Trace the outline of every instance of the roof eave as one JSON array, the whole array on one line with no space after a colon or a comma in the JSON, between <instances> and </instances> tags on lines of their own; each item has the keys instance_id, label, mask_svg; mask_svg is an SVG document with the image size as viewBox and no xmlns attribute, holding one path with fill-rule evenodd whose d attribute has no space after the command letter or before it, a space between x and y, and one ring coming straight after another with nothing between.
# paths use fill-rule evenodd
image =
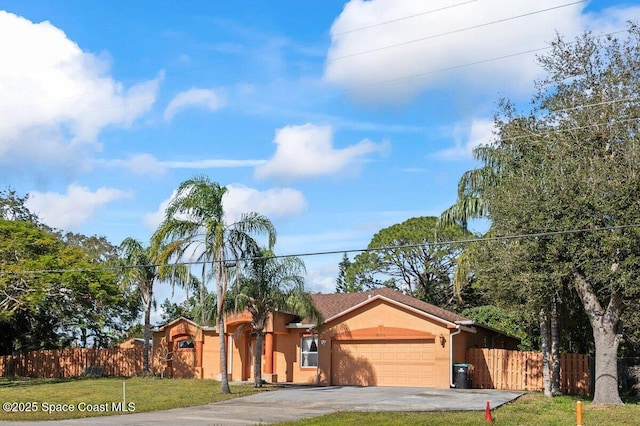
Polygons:
<instances>
[{"instance_id":1,"label":"roof eave","mask_svg":"<svg viewBox=\"0 0 640 426\"><path fill-rule=\"evenodd\" d=\"M349 313L378 299L383 300L395 305L400 306L417 314L442 323L447 324L445 325L455 327L456 323L444 319L435 315L426 312L390 298L383 295L378 294L369 297L365 300L329 318L324 321L325 324Z\"/></svg>"}]
</instances>

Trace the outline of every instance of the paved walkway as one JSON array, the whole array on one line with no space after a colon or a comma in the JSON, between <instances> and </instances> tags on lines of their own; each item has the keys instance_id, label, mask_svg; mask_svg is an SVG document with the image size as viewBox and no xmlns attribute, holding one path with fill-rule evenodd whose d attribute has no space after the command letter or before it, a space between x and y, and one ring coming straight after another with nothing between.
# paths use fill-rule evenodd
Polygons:
<instances>
[{"instance_id":1,"label":"paved walkway","mask_svg":"<svg viewBox=\"0 0 640 426\"><path fill-rule=\"evenodd\" d=\"M326 387L290 386L282 389L200 406L148 413L136 413L127 415L56 421L32 422L1 422L1 426L12 425L144 425L248 425L275 423L318 416L338 411L436 411L451 410L455 411L476 410L483 411L488 400L492 409L518 398L524 392L470 389L466 390L453 390L422 388L371 387Z\"/></svg>"}]
</instances>

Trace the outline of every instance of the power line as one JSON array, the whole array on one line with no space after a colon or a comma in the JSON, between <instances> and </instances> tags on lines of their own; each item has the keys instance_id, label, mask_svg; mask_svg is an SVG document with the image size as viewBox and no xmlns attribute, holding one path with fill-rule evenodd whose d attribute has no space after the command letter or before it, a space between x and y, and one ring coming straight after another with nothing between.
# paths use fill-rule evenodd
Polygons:
<instances>
[{"instance_id":1,"label":"power line","mask_svg":"<svg viewBox=\"0 0 640 426\"><path fill-rule=\"evenodd\" d=\"M437 12L472 3L478 0L470 0L464 2L440 8L417 13L410 15L381 22L374 24L340 32L333 34L334 37L338 37L343 35L389 24L425 15L430 14Z\"/></svg>"},{"instance_id":2,"label":"power line","mask_svg":"<svg viewBox=\"0 0 640 426\"><path fill-rule=\"evenodd\" d=\"M334 36L340 36L395 22L414 18L457 7L478 1L479 0L469 0L464 2L436 9L421 12L378 23L363 27L347 30L340 33L334 34ZM68 96L51 100L45 103L30 104L22 107L24 109L29 109L36 105L40 105L53 104L87 96L92 93L97 93L94 91L80 94ZM262 49L258 52L251 54L245 54L244 57L248 58L265 55L267 53L277 51L280 47L274 47L269 49ZM118 107L124 106L152 99L150 98L142 98L142 99L130 102L122 105L118 105ZM319 40L323 37L316 37L315 39L308 40L305 42ZM213 66L208 66L202 67L199 69L211 69ZM181 73L172 73L171 76L179 75ZM218 61L217 65L222 64L222 61ZM54 118L46 120L47 121L56 120ZM225 85L231 83L227 82L222 84ZM241 80L233 80L232 82L236 82ZM105 109L111 108L109 105Z\"/></svg>"},{"instance_id":3,"label":"power line","mask_svg":"<svg viewBox=\"0 0 640 426\"><path fill-rule=\"evenodd\" d=\"M357 253L409 249L427 247L434 247L482 242L502 241L563 235L567 235L640 228L640 223L636 224L607 226L606 227L584 228L509 235L488 237L482 237L458 240L438 241L397 246L389 246L357 249L337 250L319 251L294 254L277 255L262 257L253 257L236 260L240 262L258 259L273 259L299 257L310 257L331 255L345 253ZM225 261L181 261L166 265L156 264L117 266L107 266L103 265L93 268L46 269L40 270L0 271L0 276L75 272L88 272L100 270L117 270L147 267L169 267L207 265L230 261Z\"/></svg>"},{"instance_id":4,"label":"power line","mask_svg":"<svg viewBox=\"0 0 640 426\"><path fill-rule=\"evenodd\" d=\"M614 124L630 122L640 119L640 117L630 117L630 118L618 120L595 123L584 125L550 130L543 132L531 132L530 134L513 136L509 137L499 138L500 141L510 141L529 138L534 137L540 137L572 131L577 130L583 130L596 127L602 126L606 126Z\"/></svg>"},{"instance_id":5,"label":"power line","mask_svg":"<svg viewBox=\"0 0 640 426\"><path fill-rule=\"evenodd\" d=\"M580 0L574 2L565 4L489 22L447 32L440 33L427 37L408 41L367 51L359 52L336 58L327 59L327 63L345 58L366 54L380 50L384 50L421 41L453 34L519 18L541 13L585 2L588 0ZM492 58L445 68L424 73L415 74L402 77L344 89L347 91L351 91L363 88L390 83L425 76L431 74L457 69L526 54L547 49L549 47L545 47ZM438 9L423 12L372 25L373 26L383 25L394 21L407 19L463 5L477 1L478 0L471 0L469 1ZM139 98L135 100L117 105L107 105L103 108L98 109L88 112L95 112L132 105L137 103L146 102L155 98L147 97L149 98ZM52 100L48 103L54 103L85 96L91 92L81 94ZM58 120L54 117L35 122L29 123L29 125L40 124ZM369 28L368 26L347 31L339 34L354 32ZM20 125L11 125L7 126L0 126L0 128L11 128L20 127ZM222 84L223 86L235 82L242 81L236 79ZM245 55L249 57L261 55L266 51L262 51L252 55ZM38 104L32 104L22 108L28 108ZM609 35L626 31L626 30L608 34Z\"/></svg>"},{"instance_id":6,"label":"power line","mask_svg":"<svg viewBox=\"0 0 640 426\"><path fill-rule=\"evenodd\" d=\"M480 28L524 17L546 12L586 2L588 0L580 0L536 11L497 20L485 23L436 34L430 36L398 43L369 50L341 56L329 59L327 62L331 62L365 54L376 52L428 40Z\"/></svg>"},{"instance_id":7,"label":"power line","mask_svg":"<svg viewBox=\"0 0 640 426\"><path fill-rule=\"evenodd\" d=\"M343 89L348 92L356 91L365 88L383 85L423 77L430 75L454 70L510 58L533 53L550 49L550 46L527 50L500 56L476 61L452 66L426 72L422 73L412 74L400 77L357 86L353 86ZM139 98L135 100L117 105L107 105L103 108L93 110L88 112L95 112L118 108L152 100L152 98ZM58 120L56 118L50 118L28 123L32 125L42 124ZM596 36L599 38L606 37L621 33L628 32L628 30L620 30ZM0 128L14 128L21 127L21 125L16 124L10 125L0 126ZM73 98L74 97L68 97L63 99L53 100L51 103ZM227 85L233 82L237 82L242 80L227 81L222 85ZM298 99L308 99L314 97L305 96ZM322 94L315 97L323 97L331 95ZM587 0L582 0L571 4L583 2ZM579 105L572 108L577 108L582 107ZM555 7L564 7L567 5ZM620 101L611 101L615 103ZM572 41L570 44L576 43ZM567 111L571 109L567 107ZM77 97L86 95L84 94ZM356 56L356 54L350 56Z\"/></svg>"},{"instance_id":8,"label":"power line","mask_svg":"<svg viewBox=\"0 0 640 426\"><path fill-rule=\"evenodd\" d=\"M440 73L473 66L496 61L533 53L551 49L548 47L543 47L480 60L438 69L422 73L412 74L396 78L355 86L348 87L344 89L347 92L357 91L366 88L395 83L427 76ZM553 111L558 112L569 111L585 107L594 106L598 106L639 99L640 95L616 100L604 101L599 103L578 105L571 107ZM97 112L132 105L150 100L153 98L140 98L133 101L116 105L110 105L103 108L93 110L89 112ZM43 124L57 120L57 118L49 118L30 123L29 125ZM629 31L626 30L621 30L597 36L600 38L605 37ZM15 125L0 126L0 128L12 128L21 127L21 125L13 124ZM308 99L313 97L306 96L298 99ZM316 97L330 96L322 94Z\"/></svg>"}]
</instances>

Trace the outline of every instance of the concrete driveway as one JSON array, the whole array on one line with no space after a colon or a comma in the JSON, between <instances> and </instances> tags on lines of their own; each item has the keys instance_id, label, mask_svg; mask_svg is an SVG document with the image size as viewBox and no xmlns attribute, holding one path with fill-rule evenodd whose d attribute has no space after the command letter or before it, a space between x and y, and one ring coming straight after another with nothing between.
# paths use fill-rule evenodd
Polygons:
<instances>
[{"instance_id":1,"label":"concrete driveway","mask_svg":"<svg viewBox=\"0 0 640 426\"><path fill-rule=\"evenodd\" d=\"M484 410L488 401L492 409L517 398L525 392L471 389L467 390L453 390L421 388L373 387L346 387L336 386L328 387L288 386L281 389L207 405L156 412L50 422L21 422L17 423L1 422L2 426L10 424L21 425L76 425L81 424L110 425L249 425L274 423L318 416L338 411L445 411Z\"/></svg>"}]
</instances>

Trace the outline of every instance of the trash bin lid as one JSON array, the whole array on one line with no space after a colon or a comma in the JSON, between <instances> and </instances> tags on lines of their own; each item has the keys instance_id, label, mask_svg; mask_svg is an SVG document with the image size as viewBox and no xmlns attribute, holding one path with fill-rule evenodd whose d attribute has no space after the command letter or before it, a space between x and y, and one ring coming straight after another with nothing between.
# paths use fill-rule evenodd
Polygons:
<instances>
[{"instance_id":1,"label":"trash bin lid","mask_svg":"<svg viewBox=\"0 0 640 426\"><path fill-rule=\"evenodd\" d=\"M454 367L469 367L470 365L471 364L463 363L461 364L454 364Z\"/></svg>"}]
</instances>

